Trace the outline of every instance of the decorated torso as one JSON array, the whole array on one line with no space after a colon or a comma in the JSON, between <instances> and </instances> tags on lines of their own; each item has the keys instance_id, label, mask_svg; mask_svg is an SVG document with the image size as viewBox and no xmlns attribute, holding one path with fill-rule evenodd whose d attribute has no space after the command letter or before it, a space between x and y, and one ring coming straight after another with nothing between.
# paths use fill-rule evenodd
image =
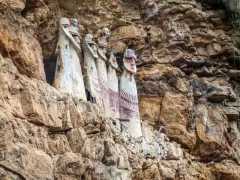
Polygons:
<instances>
[{"instance_id":1,"label":"decorated torso","mask_svg":"<svg viewBox=\"0 0 240 180\"><path fill-rule=\"evenodd\" d=\"M103 102L103 109L104 109L106 114L108 114L109 108L109 94L108 81L108 77L106 64L107 60L106 56L107 48L107 39L110 33L108 29L106 28L104 28L101 35L98 40L98 54L99 56L96 62L98 74L99 84L101 92L102 97L106 98L105 99Z\"/></svg>"},{"instance_id":2,"label":"decorated torso","mask_svg":"<svg viewBox=\"0 0 240 180\"><path fill-rule=\"evenodd\" d=\"M120 118L123 120L127 120L126 125L131 135L135 137L140 137L142 134L141 130L141 126L139 114L138 101L138 96L137 89L134 77L134 75L137 71L136 64L136 57L135 52L131 49L126 49L124 54L123 61L124 70L120 80Z\"/></svg>"},{"instance_id":3,"label":"decorated torso","mask_svg":"<svg viewBox=\"0 0 240 180\"><path fill-rule=\"evenodd\" d=\"M85 88L84 85L82 73L78 55L78 53L77 53L80 49L80 42L78 42L78 29L76 25L72 24L70 24L70 21L66 18L61 18L59 22L59 38L56 51L58 57L57 59L57 63L55 75L54 87L55 87L62 92L69 94L78 99L85 100L86 100Z\"/></svg>"},{"instance_id":4,"label":"decorated torso","mask_svg":"<svg viewBox=\"0 0 240 180\"><path fill-rule=\"evenodd\" d=\"M119 86L118 81L117 70L119 70L118 65L116 58L113 53L112 51L110 54L109 62L108 73L108 78L109 96L109 104L110 114L109 112L110 117L117 118L121 117L120 116L119 111Z\"/></svg>"},{"instance_id":5,"label":"decorated torso","mask_svg":"<svg viewBox=\"0 0 240 180\"><path fill-rule=\"evenodd\" d=\"M86 34L86 37L85 35L83 43L84 55L84 67L86 72L85 73L86 84L86 88L94 99L95 97L98 104L99 104L101 100L101 97L99 83L97 70L95 60L99 57L98 54L97 50L98 50L97 44L93 41L93 36L90 34Z\"/></svg>"}]
</instances>

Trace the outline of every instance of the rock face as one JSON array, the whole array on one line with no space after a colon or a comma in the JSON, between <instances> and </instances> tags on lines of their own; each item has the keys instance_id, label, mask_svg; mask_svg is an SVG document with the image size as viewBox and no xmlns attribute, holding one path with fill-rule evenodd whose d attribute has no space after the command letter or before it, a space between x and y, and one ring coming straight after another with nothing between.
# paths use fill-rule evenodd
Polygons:
<instances>
[{"instance_id":1,"label":"rock face","mask_svg":"<svg viewBox=\"0 0 240 180\"><path fill-rule=\"evenodd\" d=\"M25 75L43 80L45 80L45 74L43 64L42 50L40 45L38 41L34 36L34 34L30 28L29 29L29 24L23 17L17 18L16 15L11 12L5 12L6 15L2 15L1 19L0 28L0 41L1 47L0 52L3 57L9 57L17 68L20 73ZM21 4L18 5L21 6Z\"/></svg>"},{"instance_id":2,"label":"rock face","mask_svg":"<svg viewBox=\"0 0 240 180\"><path fill-rule=\"evenodd\" d=\"M0 5L0 167L0 179L7 179L18 180L27 179L31 180L40 179L46 180L111 179L145 179L190 179L194 180L203 179L210 180L223 179L240 180L240 133L239 114L240 110L239 75L240 61L230 35L230 28L226 21L226 15L225 10L211 7L213 2L202 1L168 0L154 1L150 0L130 1L114 0L110 1L58 0L27 0L1 0ZM79 29L82 34L91 33L98 38L103 27L110 27L112 34L109 39L109 49L117 52L117 58L122 59L119 55L128 47L134 49L138 56L138 72L136 76L136 81L138 88L140 113L142 124L143 138L132 138L124 127L120 125L119 120L106 118L96 105L89 102L79 101L69 96L62 94L50 85L45 82L44 62L47 76L55 70L55 59L52 55L56 45L57 38L58 18L63 17L79 17ZM168 138L162 139L163 134L158 131L163 125ZM202 2L209 3L207 8Z\"/></svg>"},{"instance_id":3,"label":"rock face","mask_svg":"<svg viewBox=\"0 0 240 180\"><path fill-rule=\"evenodd\" d=\"M171 138L183 145L188 147L189 148L193 148L195 145L196 141L196 137L192 135L187 131L188 115L188 109L189 107L187 98L181 95L177 95L171 94L167 92L164 96L162 101L161 103L160 122L164 125L165 125L166 130L166 134Z\"/></svg>"}]
</instances>

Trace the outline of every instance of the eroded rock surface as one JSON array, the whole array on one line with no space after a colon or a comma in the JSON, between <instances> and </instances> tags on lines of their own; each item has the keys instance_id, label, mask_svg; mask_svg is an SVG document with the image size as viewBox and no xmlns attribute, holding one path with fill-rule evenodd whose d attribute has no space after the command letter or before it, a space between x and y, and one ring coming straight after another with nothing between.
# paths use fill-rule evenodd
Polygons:
<instances>
[{"instance_id":1,"label":"eroded rock surface","mask_svg":"<svg viewBox=\"0 0 240 180\"><path fill-rule=\"evenodd\" d=\"M114 0L110 1L58 0L26 0L7 1L3 0L0 4L0 120L0 179L20 180L25 179L67 180L88 179L185 179L231 179L235 180L240 179L240 151L239 114L240 110L239 87L239 74L240 61L232 40L224 9L205 8L199 1L173 0L154 1L150 0L130 1ZM109 27L112 33L109 39L109 50L117 51L117 59L121 59L120 53L124 52L126 47L134 49L138 56L138 72L136 76L136 80L138 87L140 112L142 124L143 138L131 138L125 128L120 125L118 120L105 117L96 105L89 102L80 101L61 93L45 82L44 61L47 76L55 71L55 61L52 55L56 46L58 19L63 16L70 17L78 17L81 34L91 33L98 39L103 27ZM170 141L162 140L158 129L165 125L165 132Z\"/></svg>"}]
</instances>

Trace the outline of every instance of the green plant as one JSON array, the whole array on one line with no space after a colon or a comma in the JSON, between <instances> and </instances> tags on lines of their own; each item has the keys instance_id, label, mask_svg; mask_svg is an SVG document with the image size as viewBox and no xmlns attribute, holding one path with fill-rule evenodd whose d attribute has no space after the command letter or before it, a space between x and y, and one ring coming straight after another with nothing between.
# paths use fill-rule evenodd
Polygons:
<instances>
[{"instance_id":1,"label":"green plant","mask_svg":"<svg viewBox=\"0 0 240 180\"><path fill-rule=\"evenodd\" d=\"M227 10L228 17L230 21L233 26L234 27L235 27L239 28L240 22L240 0L221 0L225 7L226 7L226 12Z\"/></svg>"}]
</instances>

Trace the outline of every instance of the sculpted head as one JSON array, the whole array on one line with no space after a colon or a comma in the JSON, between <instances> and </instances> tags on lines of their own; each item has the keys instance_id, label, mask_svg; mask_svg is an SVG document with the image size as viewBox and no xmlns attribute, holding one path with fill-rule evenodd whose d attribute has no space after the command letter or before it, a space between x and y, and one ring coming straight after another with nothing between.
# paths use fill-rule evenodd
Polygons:
<instances>
[{"instance_id":1,"label":"sculpted head","mask_svg":"<svg viewBox=\"0 0 240 180\"><path fill-rule=\"evenodd\" d=\"M86 42L94 40L93 39L93 35L89 34L86 34L85 37Z\"/></svg>"},{"instance_id":2,"label":"sculpted head","mask_svg":"<svg viewBox=\"0 0 240 180\"><path fill-rule=\"evenodd\" d=\"M66 26L70 26L70 22L69 19L64 17L65 18L61 18L59 21L60 25L66 27Z\"/></svg>"},{"instance_id":3,"label":"sculpted head","mask_svg":"<svg viewBox=\"0 0 240 180\"><path fill-rule=\"evenodd\" d=\"M137 72L136 64L137 58L135 54L135 51L131 49L126 49L124 53L124 56L123 61L125 69L134 74Z\"/></svg>"},{"instance_id":4,"label":"sculpted head","mask_svg":"<svg viewBox=\"0 0 240 180\"><path fill-rule=\"evenodd\" d=\"M74 18L72 21L72 23L76 28L78 25L78 19Z\"/></svg>"},{"instance_id":5,"label":"sculpted head","mask_svg":"<svg viewBox=\"0 0 240 180\"><path fill-rule=\"evenodd\" d=\"M102 33L104 34L102 35L109 36L110 34L110 30L108 28L104 28Z\"/></svg>"},{"instance_id":6,"label":"sculpted head","mask_svg":"<svg viewBox=\"0 0 240 180\"><path fill-rule=\"evenodd\" d=\"M109 62L113 68L118 69L118 65L117 60L113 52L111 52L110 55Z\"/></svg>"},{"instance_id":7,"label":"sculpted head","mask_svg":"<svg viewBox=\"0 0 240 180\"><path fill-rule=\"evenodd\" d=\"M86 34L84 40L85 38L85 40L88 45L88 47L89 47L91 52L96 59L98 56L97 50L97 46L95 42L93 40L93 35L90 34Z\"/></svg>"}]
</instances>

